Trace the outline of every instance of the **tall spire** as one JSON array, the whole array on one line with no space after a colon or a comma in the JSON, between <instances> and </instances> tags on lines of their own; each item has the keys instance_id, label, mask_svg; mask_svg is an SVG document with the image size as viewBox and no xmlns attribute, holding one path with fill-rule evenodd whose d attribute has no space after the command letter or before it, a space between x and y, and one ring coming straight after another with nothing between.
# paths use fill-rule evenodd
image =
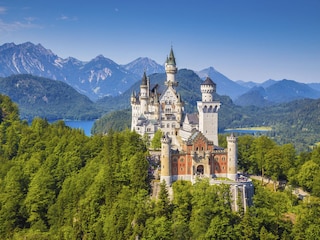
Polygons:
<instances>
[{"instance_id":1,"label":"tall spire","mask_svg":"<svg viewBox=\"0 0 320 240\"><path fill-rule=\"evenodd\" d=\"M167 59L167 64L174 65L176 65L175 56L174 58L173 48L171 47L170 53L168 58Z\"/></svg>"},{"instance_id":2,"label":"tall spire","mask_svg":"<svg viewBox=\"0 0 320 240\"><path fill-rule=\"evenodd\" d=\"M171 47L171 48L169 56L168 56L165 64L165 68L167 75L167 81L164 83L167 85L173 86L177 86L178 84L179 83L175 81L175 75L177 72L176 62L175 59L172 46Z\"/></svg>"},{"instance_id":3,"label":"tall spire","mask_svg":"<svg viewBox=\"0 0 320 240\"><path fill-rule=\"evenodd\" d=\"M147 85L147 79L146 72L145 70L142 78L142 82L141 85Z\"/></svg>"}]
</instances>

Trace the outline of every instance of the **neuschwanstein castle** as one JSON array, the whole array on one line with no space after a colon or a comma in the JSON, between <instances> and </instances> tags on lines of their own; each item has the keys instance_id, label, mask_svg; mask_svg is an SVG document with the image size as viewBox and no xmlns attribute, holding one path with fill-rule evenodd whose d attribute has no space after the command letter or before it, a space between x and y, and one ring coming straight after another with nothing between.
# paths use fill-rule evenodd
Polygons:
<instances>
[{"instance_id":1,"label":"neuschwanstein castle","mask_svg":"<svg viewBox=\"0 0 320 240\"><path fill-rule=\"evenodd\" d=\"M131 97L132 115L131 129L142 135L148 134L151 140L157 130L161 129L163 136L161 142L161 175L160 180L165 182L169 187L175 180L186 180L193 181L198 177L207 177L213 180L218 178L225 178L229 179L228 184L232 185L231 189L237 192L241 191L242 193L247 195L248 185L246 181L239 181L237 171L237 138L232 134L226 138L228 144L226 149L219 147L218 138L218 113L221 103L213 97L216 90L216 84L208 77L200 86L202 97L201 101L197 101L197 107L198 113L190 114L184 114L183 102L179 93L175 90L179 83L174 79L177 72L176 61L172 47L165 64L165 69L167 77L164 90L160 91L159 85L151 85L148 77L144 73L140 87L140 94L132 93Z\"/></svg>"}]
</instances>

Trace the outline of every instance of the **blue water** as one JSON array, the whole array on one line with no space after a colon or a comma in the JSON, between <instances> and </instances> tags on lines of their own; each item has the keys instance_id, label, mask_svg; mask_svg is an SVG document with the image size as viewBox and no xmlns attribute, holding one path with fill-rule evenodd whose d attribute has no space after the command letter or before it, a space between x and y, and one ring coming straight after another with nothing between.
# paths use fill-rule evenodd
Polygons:
<instances>
[{"instance_id":1,"label":"blue water","mask_svg":"<svg viewBox=\"0 0 320 240\"><path fill-rule=\"evenodd\" d=\"M94 123L94 120L82 121L65 120L64 119L65 124L70 127L72 128L79 129L83 129L85 134L88 136L91 136L91 129Z\"/></svg>"},{"instance_id":2,"label":"blue water","mask_svg":"<svg viewBox=\"0 0 320 240\"><path fill-rule=\"evenodd\" d=\"M232 133L245 134L249 134L254 135L265 134L269 132L269 130L251 130L247 129L249 130L239 129L226 129L222 132L225 133L230 133L234 132Z\"/></svg>"}]
</instances>

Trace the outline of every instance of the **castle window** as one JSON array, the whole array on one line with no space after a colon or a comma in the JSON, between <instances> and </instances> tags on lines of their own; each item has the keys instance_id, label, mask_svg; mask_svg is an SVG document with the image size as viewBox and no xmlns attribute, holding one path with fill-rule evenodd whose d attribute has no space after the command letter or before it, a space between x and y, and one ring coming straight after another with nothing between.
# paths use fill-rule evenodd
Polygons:
<instances>
[{"instance_id":1,"label":"castle window","mask_svg":"<svg viewBox=\"0 0 320 240\"><path fill-rule=\"evenodd\" d=\"M218 171L219 170L219 166L217 166L214 168Z\"/></svg>"},{"instance_id":2,"label":"castle window","mask_svg":"<svg viewBox=\"0 0 320 240\"><path fill-rule=\"evenodd\" d=\"M182 158L181 157L180 162L184 162L184 159Z\"/></svg>"},{"instance_id":3,"label":"castle window","mask_svg":"<svg viewBox=\"0 0 320 240\"><path fill-rule=\"evenodd\" d=\"M173 162L177 162L177 158L175 158L174 157Z\"/></svg>"},{"instance_id":4,"label":"castle window","mask_svg":"<svg viewBox=\"0 0 320 240\"><path fill-rule=\"evenodd\" d=\"M185 169L181 167L180 170L183 171Z\"/></svg>"},{"instance_id":5,"label":"castle window","mask_svg":"<svg viewBox=\"0 0 320 240\"><path fill-rule=\"evenodd\" d=\"M225 157L222 157L222 161L225 161L226 160Z\"/></svg>"},{"instance_id":6,"label":"castle window","mask_svg":"<svg viewBox=\"0 0 320 240\"><path fill-rule=\"evenodd\" d=\"M207 111L207 107L206 105L203 109L203 112L206 113Z\"/></svg>"}]
</instances>

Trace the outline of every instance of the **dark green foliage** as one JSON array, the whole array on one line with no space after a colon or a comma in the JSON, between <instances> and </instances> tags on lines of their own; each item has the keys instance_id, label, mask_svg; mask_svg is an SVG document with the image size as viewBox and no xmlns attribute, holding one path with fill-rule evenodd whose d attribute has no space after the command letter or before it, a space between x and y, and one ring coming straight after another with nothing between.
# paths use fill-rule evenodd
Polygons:
<instances>
[{"instance_id":1,"label":"dark green foliage","mask_svg":"<svg viewBox=\"0 0 320 240\"><path fill-rule=\"evenodd\" d=\"M123 110L111 112L105 115L99 119L95 121L91 131L92 134L105 134L109 132L110 130L119 131L126 130L124 129L130 128L131 124L131 110L127 109Z\"/></svg>"},{"instance_id":2,"label":"dark green foliage","mask_svg":"<svg viewBox=\"0 0 320 240\"><path fill-rule=\"evenodd\" d=\"M223 185L210 185L207 178L193 185L189 182L177 181L172 185L173 195L163 182L157 199L150 199L150 185L148 174L147 148L141 136L128 130L120 132L111 131L106 135L85 136L82 131L69 128L61 121L50 124L45 119L37 118L29 125L19 120L16 106L4 96L1 103L2 120L0 124L0 238L5 239L151 239L316 239L319 234L319 199L312 197L307 201L297 206L295 225L286 217L294 202L291 192L272 192L256 183L254 205L247 209L247 213L231 211L229 186ZM258 173L263 167L266 176L278 178L290 176L289 181L296 179L296 183L311 191L315 196L319 196L319 159L319 149L297 156L292 145L279 146L268 137L239 137L240 167L250 170L250 163L254 166L251 170Z\"/></svg>"}]
</instances>

